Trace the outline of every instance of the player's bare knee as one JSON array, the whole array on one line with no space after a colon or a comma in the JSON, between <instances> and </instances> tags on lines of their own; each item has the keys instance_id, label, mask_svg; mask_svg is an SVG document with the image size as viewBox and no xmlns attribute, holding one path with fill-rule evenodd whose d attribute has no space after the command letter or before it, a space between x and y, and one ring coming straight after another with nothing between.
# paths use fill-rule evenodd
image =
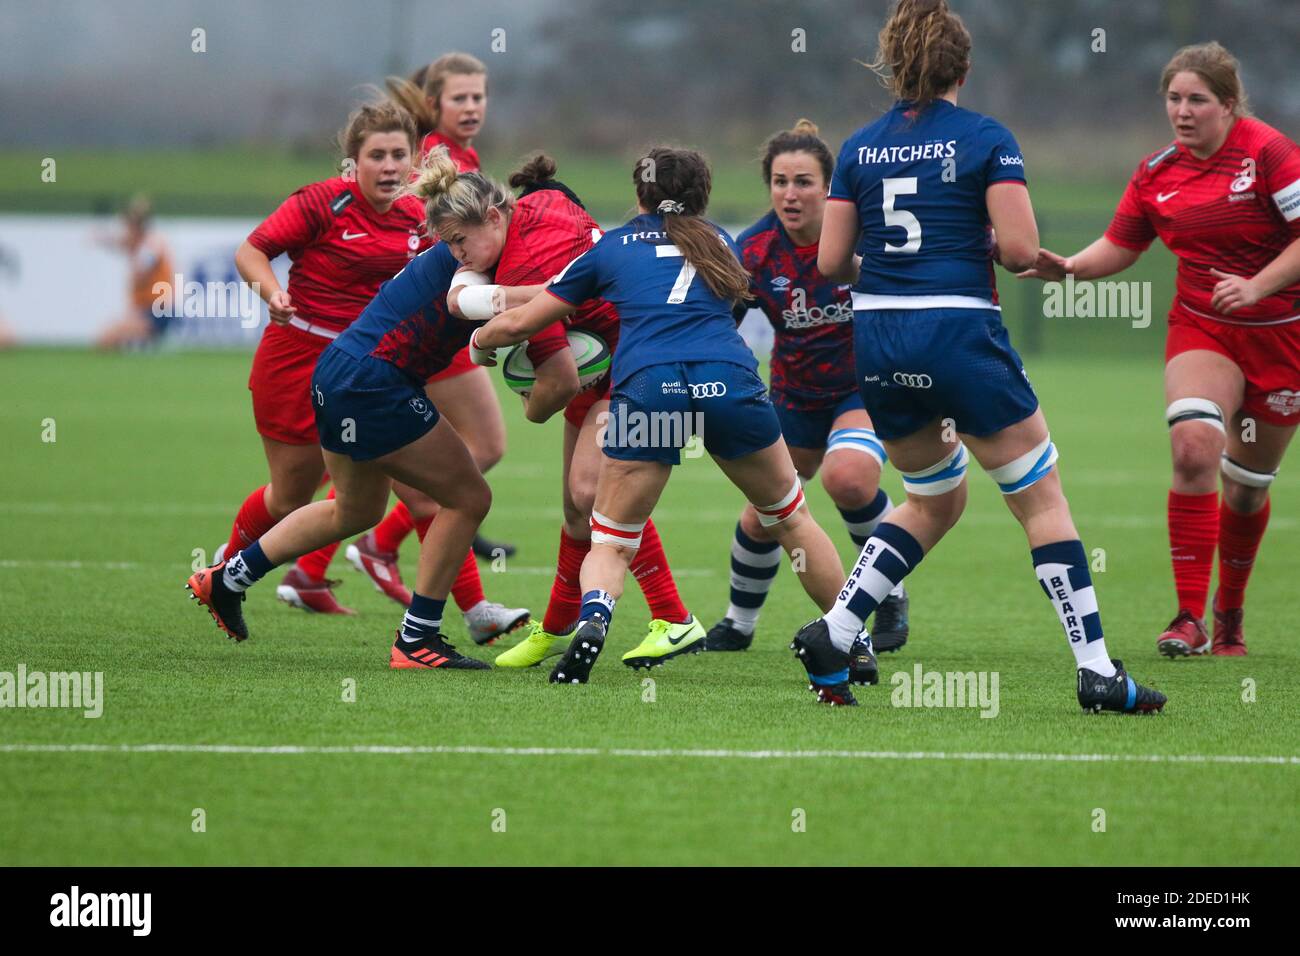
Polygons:
<instances>
[{"instance_id":1,"label":"player's bare knee","mask_svg":"<svg viewBox=\"0 0 1300 956\"><path fill-rule=\"evenodd\" d=\"M1166 411L1166 418L1169 426L1173 469L1177 477L1184 483L1201 483L1211 480L1219 465L1219 459L1225 444L1224 414L1218 404L1208 399L1198 398L1183 398L1170 403Z\"/></svg>"},{"instance_id":2,"label":"player's bare knee","mask_svg":"<svg viewBox=\"0 0 1300 956\"><path fill-rule=\"evenodd\" d=\"M858 510L871 503L875 498L879 488L880 476L880 467L878 463L864 456L856 461L836 456L834 460L828 459L822 470L821 481L827 493L837 507L844 510Z\"/></svg>"},{"instance_id":3,"label":"player's bare knee","mask_svg":"<svg viewBox=\"0 0 1300 956\"><path fill-rule=\"evenodd\" d=\"M584 519L591 514L594 508L596 488L594 484L581 481L570 481L570 500L565 506L567 520L570 507L574 508L574 513Z\"/></svg>"}]
</instances>

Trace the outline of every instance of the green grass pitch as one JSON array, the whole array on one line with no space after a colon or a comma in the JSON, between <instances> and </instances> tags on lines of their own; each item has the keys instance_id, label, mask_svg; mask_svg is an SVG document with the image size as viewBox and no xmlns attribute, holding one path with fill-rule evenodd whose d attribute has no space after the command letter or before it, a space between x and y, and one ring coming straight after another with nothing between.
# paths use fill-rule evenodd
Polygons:
<instances>
[{"instance_id":1,"label":"green grass pitch","mask_svg":"<svg viewBox=\"0 0 1300 956\"><path fill-rule=\"evenodd\" d=\"M6 400L0 407L0 671L103 671L106 701L99 720L56 709L0 709L0 864L76 864L1297 864L1300 829L1295 816L1299 649L1288 617L1300 505L1300 470L1284 467L1247 606L1248 658L1168 662L1154 654L1154 637L1173 611L1163 512L1169 471L1158 360L1040 359L1029 363L1059 446L1065 487L1088 550L1104 549L1105 572L1095 573L1111 653L1171 698L1165 715L1147 718L1081 716L1074 699L1072 658L1030 566L1023 537L988 478L972 469L970 506L961 524L910 580L914 635L902 653L882 658L882 685L862 692L857 710L818 707L785 645L813 610L787 568L778 579L749 653L690 657L649 673L627 671L617 658L642 636L647 611L634 587L620 604L609 649L586 687L548 686L545 669L460 674L388 672L385 659L400 612L339 558L340 598L360 611L355 618L316 618L276 603L273 575L246 604L253 639L238 647L223 639L182 588L196 547L209 552L226 535L235 507L266 473L249 412L246 354L159 354L106 357L62 350L0 354ZM491 477L496 501L484 531L519 543L520 553L500 574L483 567L489 597L542 611L549 587L559 515L559 425L530 426L506 393L510 451ZM677 470L656 516L688 606L710 625L726 607L728 540L741 499L706 459ZM974 709L892 708L890 676L919 662L929 671L998 671L1001 712L986 720ZM39 751L31 745L467 748L426 752ZM809 504L851 561L848 539L823 491L814 486ZM474 654L461 621L451 613L447 631ZM407 576L414 574L414 541L403 555ZM892 471L885 484L897 500L902 486ZM346 680L355 681L355 703L342 700ZM1287 760L1181 760L1181 756Z\"/></svg>"}]
</instances>

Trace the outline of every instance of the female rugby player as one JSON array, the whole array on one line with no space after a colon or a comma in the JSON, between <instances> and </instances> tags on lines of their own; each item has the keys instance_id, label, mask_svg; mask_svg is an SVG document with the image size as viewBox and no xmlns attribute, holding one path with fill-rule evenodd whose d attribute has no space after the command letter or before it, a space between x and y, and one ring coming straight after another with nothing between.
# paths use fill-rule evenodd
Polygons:
<instances>
[{"instance_id":1,"label":"female rugby player","mask_svg":"<svg viewBox=\"0 0 1300 956\"><path fill-rule=\"evenodd\" d=\"M831 281L854 281L855 356L864 402L893 463L902 473L907 497L873 533L831 611L798 631L792 645L824 701L842 702L858 652L854 641L869 615L958 520L966 501L967 448L1000 486L1008 506L1025 529L1037 578L1055 609L1076 659L1078 700L1086 710L1151 711L1164 707L1165 696L1136 684L1107 653L1085 553L1054 467L1057 457L1043 413L999 317L990 259L990 224L995 231L1002 264L1015 272L1034 264L1039 240L1018 146L1009 131L996 120L957 106L958 91L970 67L970 35L943 0L898 0L880 34L875 68L887 74L898 101L883 117L849 136L836 163L821 234L818 267ZM875 680L874 660L864 676Z\"/></svg>"},{"instance_id":2,"label":"female rugby player","mask_svg":"<svg viewBox=\"0 0 1300 956\"><path fill-rule=\"evenodd\" d=\"M448 53L416 71L409 79L389 77L385 83L391 98L415 118L420 146L420 162L437 146L445 146L461 172L479 171L480 159L471 141L482 130L487 104L487 77L485 64L467 53ZM461 435L484 474L501 460L505 450L506 432L500 405L487 373L476 367L463 352L430 380L426 392ZM434 516L424 511L416 518L401 501L373 531L347 546L348 561L371 577L377 588L400 603L409 603L409 591L403 586L396 558L401 542L414 530L424 532ZM476 640L487 641L526 622L524 609L515 609L516 617L502 620L477 612L466 619ZM464 611L484 600L476 565L470 562L463 567L452 594ZM481 558L515 554L515 547L476 536L472 550ZM333 551L316 560L326 566ZM495 609L495 605L483 604L482 609Z\"/></svg>"},{"instance_id":3,"label":"female rugby player","mask_svg":"<svg viewBox=\"0 0 1300 956\"><path fill-rule=\"evenodd\" d=\"M409 114L391 103L364 106L353 113L339 138L343 153L354 165L354 175L336 177L299 189L254 231L236 253L236 263L244 280L258 284L271 319L255 354L249 382L255 419L271 471L271 482L250 494L240 509L227 544L217 554L218 561L261 536L281 518L310 501L325 472L307 388L312 370L325 347L359 315L383 283L428 244L420 201L400 193L409 178L416 131ZM456 590L466 614L466 622L476 642L486 641L528 619L526 609L508 609L484 599L475 562L467 550ZM313 553L289 571L277 589L278 597L296 606L324 613L352 613L338 604L324 575L332 549L327 554ZM288 290L281 290L269 261L285 251L292 259Z\"/></svg>"},{"instance_id":4,"label":"female rugby player","mask_svg":"<svg viewBox=\"0 0 1300 956\"><path fill-rule=\"evenodd\" d=\"M879 482L886 455L873 430L856 384L852 355L852 308L848 286L827 281L816 269L818 244L834 158L812 122L802 119L790 130L773 135L763 148L762 171L773 209L736 239L742 264L751 276L750 298L736 309L740 315L751 305L760 308L774 328L770 395L797 470L805 484L821 469L822 483L840 513L856 549L860 549L893 505ZM736 528L731 551L730 605L725 616L706 635L707 650L743 650L750 645L759 614L780 565L782 551L773 536L764 529L752 505L746 505ZM871 638L876 653L901 648L908 636L907 595L901 584L876 610Z\"/></svg>"},{"instance_id":5,"label":"female rugby player","mask_svg":"<svg viewBox=\"0 0 1300 956\"><path fill-rule=\"evenodd\" d=\"M1028 277L1098 279L1130 267L1158 236L1178 258L1176 296L1168 316L1165 385L1173 467L1167 514L1178 613L1157 640L1158 652L1172 658L1193 654L1244 655L1243 616L1245 589L1269 516L1269 488L1300 420L1300 148L1288 137L1250 115L1235 58L1217 42L1181 48L1162 71L1160 88L1175 141L1140 162L1103 237L1067 259L1043 249ZM1212 642L1202 622L1217 544L1219 585L1214 598Z\"/></svg>"},{"instance_id":6,"label":"female rugby player","mask_svg":"<svg viewBox=\"0 0 1300 956\"><path fill-rule=\"evenodd\" d=\"M490 491L464 443L426 397L423 388L429 376L447 365L466 342L466 324L447 314L445 297L458 264L442 242L417 257L381 289L362 315L324 349L311 377L309 392L325 462L334 483L335 497L301 506L227 560L193 574L187 585L223 631L238 642L249 637L241 606L245 591L278 564L370 527L382 517L391 489L403 498L411 489L438 502L438 517L423 539L415 592L389 656L391 669L487 669L489 664L460 654L439 633L445 600L473 536L490 505Z\"/></svg>"},{"instance_id":7,"label":"female rugby player","mask_svg":"<svg viewBox=\"0 0 1300 956\"><path fill-rule=\"evenodd\" d=\"M752 355L737 332L731 310L750 293L749 277L737 259L732 239L703 217L710 191L710 170L700 154L690 151L656 147L632 170L640 214L572 261L541 296L501 314L476 331L470 348L477 362L493 364L493 349L520 341L573 314L583 304L599 297L619 311L621 337L613 358L611 403L593 508L590 513L591 549L581 565L582 601L577 632L549 677L552 682L584 684L600 652L629 566L639 559L648 519L688 438L697 432L725 474L756 506L760 521L788 552L801 548L806 566L800 581L821 609L830 607L842 579L842 567L832 543L806 510L799 479ZM647 422L676 420L677 428L646 429Z\"/></svg>"},{"instance_id":8,"label":"female rugby player","mask_svg":"<svg viewBox=\"0 0 1300 956\"><path fill-rule=\"evenodd\" d=\"M601 231L569 190L553 180L556 164L545 156L537 156L511 178L511 185L524 190L518 199L502 185L481 174L460 174L447 156L430 155L414 191L427 200L427 218L464 266L480 275L480 285L453 289L448 301L453 311L472 319L489 319L496 311L530 300L543 284L591 246ZM529 667L562 652L579 616L578 571L591 544L589 524L601 451L597 439L608 404L608 380L580 392L576 367L563 324L555 322L531 335L528 350L538 381L525 402L525 414L531 421L544 422L557 412L564 411L563 482L564 521L552 594L542 623L534 623L526 639L497 658L498 667ZM683 653L703 649L703 628L682 603L656 530L651 525L633 570L653 615L646 638L623 658L629 666L651 666ZM568 326L596 334L617 354L619 315L608 302L584 302ZM498 290L513 297L499 300Z\"/></svg>"}]
</instances>

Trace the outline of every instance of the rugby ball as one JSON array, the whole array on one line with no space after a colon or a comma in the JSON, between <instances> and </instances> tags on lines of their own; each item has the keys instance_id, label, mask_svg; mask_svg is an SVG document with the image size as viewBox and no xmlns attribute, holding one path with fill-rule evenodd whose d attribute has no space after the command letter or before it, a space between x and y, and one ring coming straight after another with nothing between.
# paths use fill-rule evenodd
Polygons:
<instances>
[{"instance_id":1,"label":"rugby ball","mask_svg":"<svg viewBox=\"0 0 1300 956\"><path fill-rule=\"evenodd\" d=\"M609 371L612 356L607 344L600 336L584 331L570 329L567 333L567 340L577 366L580 388L585 389L592 385ZM512 391L525 396L530 393L536 382L535 371L527 353L528 342L524 342L512 347L501 367L506 384Z\"/></svg>"}]
</instances>

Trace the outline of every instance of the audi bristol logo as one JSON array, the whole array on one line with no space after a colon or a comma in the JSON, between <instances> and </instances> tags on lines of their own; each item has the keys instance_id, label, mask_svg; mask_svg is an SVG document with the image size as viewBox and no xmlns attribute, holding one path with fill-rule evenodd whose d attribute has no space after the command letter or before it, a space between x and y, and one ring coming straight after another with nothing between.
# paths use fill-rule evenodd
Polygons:
<instances>
[{"instance_id":1,"label":"audi bristol logo","mask_svg":"<svg viewBox=\"0 0 1300 956\"><path fill-rule=\"evenodd\" d=\"M725 383L721 382L708 382L710 383L690 384L691 394L692 398L704 398L723 397L727 392L727 388Z\"/></svg>"},{"instance_id":2,"label":"audi bristol logo","mask_svg":"<svg viewBox=\"0 0 1300 956\"><path fill-rule=\"evenodd\" d=\"M893 381L897 384L908 388L925 389L932 387L933 381L929 375L921 373L911 373L895 372L892 376Z\"/></svg>"}]
</instances>

